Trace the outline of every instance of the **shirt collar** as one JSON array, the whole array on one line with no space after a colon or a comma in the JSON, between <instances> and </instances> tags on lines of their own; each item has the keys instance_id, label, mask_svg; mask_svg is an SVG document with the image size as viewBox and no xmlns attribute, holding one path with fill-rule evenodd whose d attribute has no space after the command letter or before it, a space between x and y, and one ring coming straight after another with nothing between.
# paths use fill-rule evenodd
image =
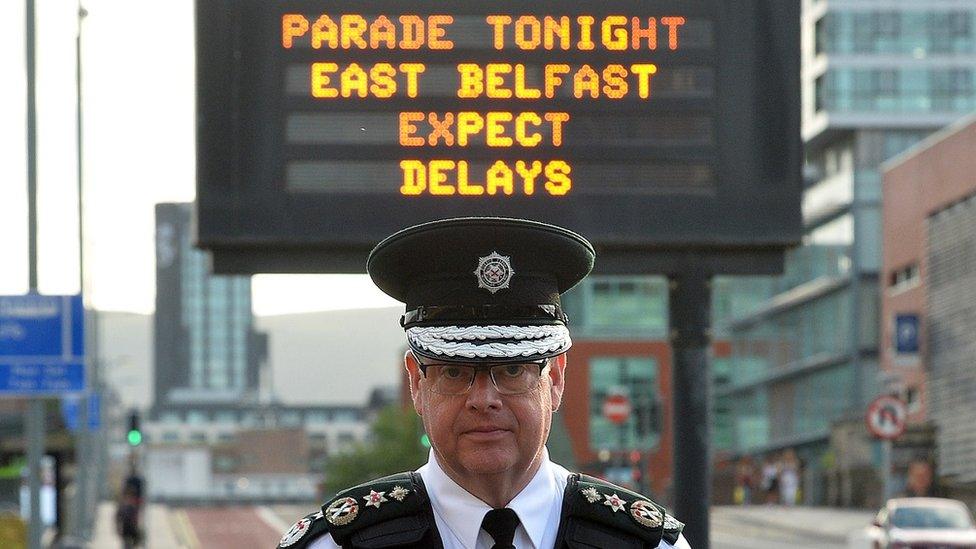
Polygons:
<instances>
[{"instance_id":1,"label":"shirt collar","mask_svg":"<svg viewBox=\"0 0 976 549\"><path fill-rule=\"evenodd\" d=\"M474 548L479 534L482 518L492 507L468 492L449 477L440 466L433 451L431 450L428 463L419 470L423 479L433 506L449 528L465 547ZM506 506L514 510L534 547L540 547L552 511L560 508L556 500L562 496L556 480L556 471L549 459L548 451L544 446L541 465L526 487Z\"/></svg>"}]
</instances>

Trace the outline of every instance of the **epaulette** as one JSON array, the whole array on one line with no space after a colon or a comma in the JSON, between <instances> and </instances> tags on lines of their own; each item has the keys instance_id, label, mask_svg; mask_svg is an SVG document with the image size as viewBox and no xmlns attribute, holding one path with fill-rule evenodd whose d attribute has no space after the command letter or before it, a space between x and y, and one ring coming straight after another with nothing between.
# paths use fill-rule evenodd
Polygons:
<instances>
[{"instance_id":1,"label":"epaulette","mask_svg":"<svg viewBox=\"0 0 976 549\"><path fill-rule=\"evenodd\" d=\"M573 474L569 478L563 500L562 521L561 530L557 537L572 546L574 542L596 547L627 547L649 549L657 548L662 539L674 545L680 535L683 525L666 512L665 508L637 493L605 481L587 475Z\"/></svg>"},{"instance_id":2,"label":"epaulette","mask_svg":"<svg viewBox=\"0 0 976 549\"><path fill-rule=\"evenodd\" d=\"M386 547L392 545L408 546L414 544L430 545L432 540L440 541L434 525L432 510L422 481L418 473L406 472L377 479L340 492L317 513L299 521L282 540L278 548L302 549L326 532L330 533L337 544L344 547ZM306 526L302 526L309 518L312 522Z\"/></svg>"}]
</instances>

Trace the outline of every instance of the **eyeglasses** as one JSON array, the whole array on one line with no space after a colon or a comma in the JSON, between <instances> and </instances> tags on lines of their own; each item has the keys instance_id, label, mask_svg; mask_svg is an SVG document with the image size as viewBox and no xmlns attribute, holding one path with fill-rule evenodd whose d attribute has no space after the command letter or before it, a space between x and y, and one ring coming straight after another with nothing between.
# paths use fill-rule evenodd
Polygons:
<instances>
[{"instance_id":1,"label":"eyeglasses","mask_svg":"<svg viewBox=\"0 0 976 549\"><path fill-rule=\"evenodd\" d=\"M549 358L536 361L501 363L478 365L443 363L422 363L418 358L418 365L426 380L431 391L439 394L454 396L468 394L479 371L487 371L494 387L501 395L516 395L531 391L539 386L543 372L549 363Z\"/></svg>"}]
</instances>

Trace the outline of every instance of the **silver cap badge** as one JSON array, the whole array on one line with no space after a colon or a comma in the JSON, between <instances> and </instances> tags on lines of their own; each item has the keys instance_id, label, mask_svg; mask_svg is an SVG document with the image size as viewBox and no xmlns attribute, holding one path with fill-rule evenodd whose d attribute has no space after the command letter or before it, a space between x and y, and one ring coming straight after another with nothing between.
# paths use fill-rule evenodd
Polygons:
<instances>
[{"instance_id":1,"label":"silver cap badge","mask_svg":"<svg viewBox=\"0 0 976 549\"><path fill-rule=\"evenodd\" d=\"M510 256L502 256L494 251L489 255L484 257L480 257L478 265L474 272L478 279L479 287L487 290L493 294L502 289L507 289L514 273L510 261Z\"/></svg>"}]
</instances>

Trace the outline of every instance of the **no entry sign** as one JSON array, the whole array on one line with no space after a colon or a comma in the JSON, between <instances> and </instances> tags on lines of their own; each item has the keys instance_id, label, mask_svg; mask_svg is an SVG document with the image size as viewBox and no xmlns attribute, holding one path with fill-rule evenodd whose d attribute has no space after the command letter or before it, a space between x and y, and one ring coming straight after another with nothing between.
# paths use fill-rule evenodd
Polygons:
<instances>
[{"instance_id":1,"label":"no entry sign","mask_svg":"<svg viewBox=\"0 0 976 549\"><path fill-rule=\"evenodd\" d=\"M627 396L620 394L609 394L603 404L603 414L611 422L619 425L625 422L629 417L631 413L631 404Z\"/></svg>"},{"instance_id":2,"label":"no entry sign","mask_svg":"<svg viewBox=\"0 0 976 549\"><path fill-rule=\"evenodd\" d=\"M882 440L892 440L902 435L906 429L907 408L904 402L897 397L886 395L877 398L868 405L866 416L867 426L872 435Z\"/></svg>"}]
</instances>

